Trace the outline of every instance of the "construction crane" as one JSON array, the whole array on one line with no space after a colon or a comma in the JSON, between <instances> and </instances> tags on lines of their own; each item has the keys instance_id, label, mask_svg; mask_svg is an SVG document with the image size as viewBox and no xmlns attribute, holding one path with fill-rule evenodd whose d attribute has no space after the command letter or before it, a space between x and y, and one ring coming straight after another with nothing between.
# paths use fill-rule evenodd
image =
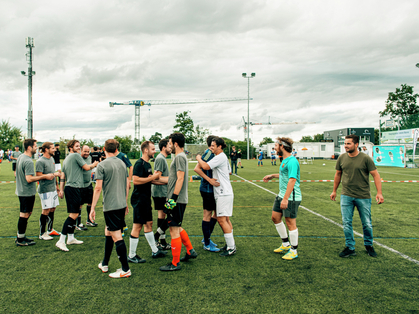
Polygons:
<instances>
[{"instance_id":1,"label":"construction crane","mask_svg":"<svg viewBox=\"0 0 419 314\"><path fill-rule=\"evenodd\" d=\"M109 102L109 106L113 107L117 105L131 105L135 106L135 136L134 143L139 145L140 139L140 109L142 106L161 105L187 104L204 103L226 102L235 101L248 100L247 98L220 98L218 99L205 99L197 100L199 99L185 100L135 100L121 103L117 102ZM250 100L253 100L252 97Z\"/></svg>"}]
</instances>

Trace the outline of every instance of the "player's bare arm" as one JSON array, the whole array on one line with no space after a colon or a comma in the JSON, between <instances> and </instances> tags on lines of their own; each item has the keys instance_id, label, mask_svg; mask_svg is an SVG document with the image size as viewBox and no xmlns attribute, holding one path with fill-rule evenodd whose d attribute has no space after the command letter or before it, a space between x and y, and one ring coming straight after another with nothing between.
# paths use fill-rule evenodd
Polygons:
<instances>
[{"instance_id":1,"label":"player's bare arm","mask_svg":"<svg viewBox=\"0 0 419 314\"><path fill-rule=\"evenodd\" d=\"M94 191L91 208L91 211L89 217L91 221L95 221L95 217L96 213L95 212L95 208L99 199L102 188L103 180L96 180L96 185Z\"/></svg>"},{"instance_id":2,"label":"player's bare arm","mask_svg":"<svg viewBox=\"0 0 419 314\"><path fill-rule=\"evenodd\" d=\"M220 183L216 180L218 179L213 178L209 178L202 170L202 169L199 164L197 164L194 169L195 172L209 183L213 186L220 186Z\"/></svg>"},{"instance_id":3,"label":"player's bare arm","mask_svg":"<svg viewBox=\"0 0 419 314\"><path fill-rule=\"evenodd\" d=\"M374 179L374 183L376 187L377 191L376 200L377 204L380 204L384 202L384 199L382 193L382 188L380 174L379 176L378 170L374 170L369 173L372 175Z\"/></svg>"},{"instance_id":4,"label":"player's bare arm","mask_svg":"<svg viewBox=\"0 0 419 314\"><path fill-rule=\"evenodd\" d=\"M204 161L202 159L201 155L198 154L196 157L196 159L198 162L198 163L202 169L206 170L210 170L211 169L209 165Z\"/></svg>"},{"instance_id":5,"label":"player's bare arm","mask_svg":"<svg viewBox=\"0 0 419 314\"><path fill-rule=\"evenodd\" d=\"M271 175L266 175L263 179L264 182L268 182L273 179L275 178L279 179L279 174L269 174Z\"/></svg>"},{"instance_id":6,"label":"player's bare arm","mask_svg":"<svg viewBox=\"0 0 419 314\"><path fill-rule=\"evenodd\" d=\"M335 174L334 180L334 184L333 191L330 196L330 198L333 202L334 201L336 200L337 190L340 184L342 173L342 171L338 171L338 169Z\"/></svg>"}]
</instances>

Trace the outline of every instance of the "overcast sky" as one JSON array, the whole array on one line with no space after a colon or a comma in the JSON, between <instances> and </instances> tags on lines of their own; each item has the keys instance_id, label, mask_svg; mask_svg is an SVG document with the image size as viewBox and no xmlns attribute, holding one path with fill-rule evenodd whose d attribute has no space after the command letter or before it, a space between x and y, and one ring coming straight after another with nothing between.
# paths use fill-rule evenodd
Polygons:
<instances>
[{"instance_id":1,"label":"overcast sky","mask_svg":"<svg viewBox=\"0 0 419 314\"><path fill-rule=\"evenodd\" d=\"M115 136L134 135L134 106L109 107L109 101L121 102L133 100L208 99L231 97L247 98L247 81L240 74L255 72L257 76L250 80L250 122L274 122L316 122L312 124L257 126L251 127L251 140L258 144L263 137L289 136L297 141L304 135L310 135L344 127L378 127L379 111L384 109L388 93L403 84L415 85L419 80L419 69L414 66L419 60L419 1L335 1L233 1L178 1L100 0L78 1L27 0L13 1L0 0L0 120L8 120L26 134L28 102L27 79L19 73L27 70L25 38L29 36L35 39L33 69L36 73L33 83L34 137L40 141L55 141L61 138L93 139L97 144ZM238 140L244 140L242 116L247 117L247 100L232 102L206 104L141 107L141 136L148 138L157 131L167 136L173 129L176 114L188 109L195 123L215 134Z\"/></svg>"}]
</instances>

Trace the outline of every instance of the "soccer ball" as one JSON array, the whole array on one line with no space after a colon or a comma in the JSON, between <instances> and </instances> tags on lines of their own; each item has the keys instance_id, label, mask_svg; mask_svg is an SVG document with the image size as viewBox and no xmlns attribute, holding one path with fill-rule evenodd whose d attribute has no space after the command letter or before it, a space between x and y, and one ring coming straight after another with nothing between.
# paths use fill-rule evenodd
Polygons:
<instances>
[{"instance_id":1,"label":"soccer ball","mask_svg":"<svg viewBox=\"0 0 419 314\"><path fill-rule=\"evenodd\" d=\"M324 166L327 164L323 163L323 167Z\"/></svg>"}]
</instances>

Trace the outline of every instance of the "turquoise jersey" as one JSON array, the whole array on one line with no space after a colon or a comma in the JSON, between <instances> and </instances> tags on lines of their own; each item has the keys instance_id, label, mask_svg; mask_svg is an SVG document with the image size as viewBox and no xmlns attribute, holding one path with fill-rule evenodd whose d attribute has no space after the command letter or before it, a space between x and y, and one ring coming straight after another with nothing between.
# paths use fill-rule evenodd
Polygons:
<instances>
[{"instance_id":1,"label":"turquoise jersey","mask_svg":"<svg viewBox=\"0 0 419 314\"><path fill-rule=\"evenodd\" d=\"M301 201L302 197L300 187L300 169L298 160L294 156L290 156L283 160L280 166L280 173L279 188L280 190L278 196L281 198L283 198L286 192L289 179L294 177L296 180L293 191L290 196L288 200L291 201Z\"/></svg>"}]
</instances>

